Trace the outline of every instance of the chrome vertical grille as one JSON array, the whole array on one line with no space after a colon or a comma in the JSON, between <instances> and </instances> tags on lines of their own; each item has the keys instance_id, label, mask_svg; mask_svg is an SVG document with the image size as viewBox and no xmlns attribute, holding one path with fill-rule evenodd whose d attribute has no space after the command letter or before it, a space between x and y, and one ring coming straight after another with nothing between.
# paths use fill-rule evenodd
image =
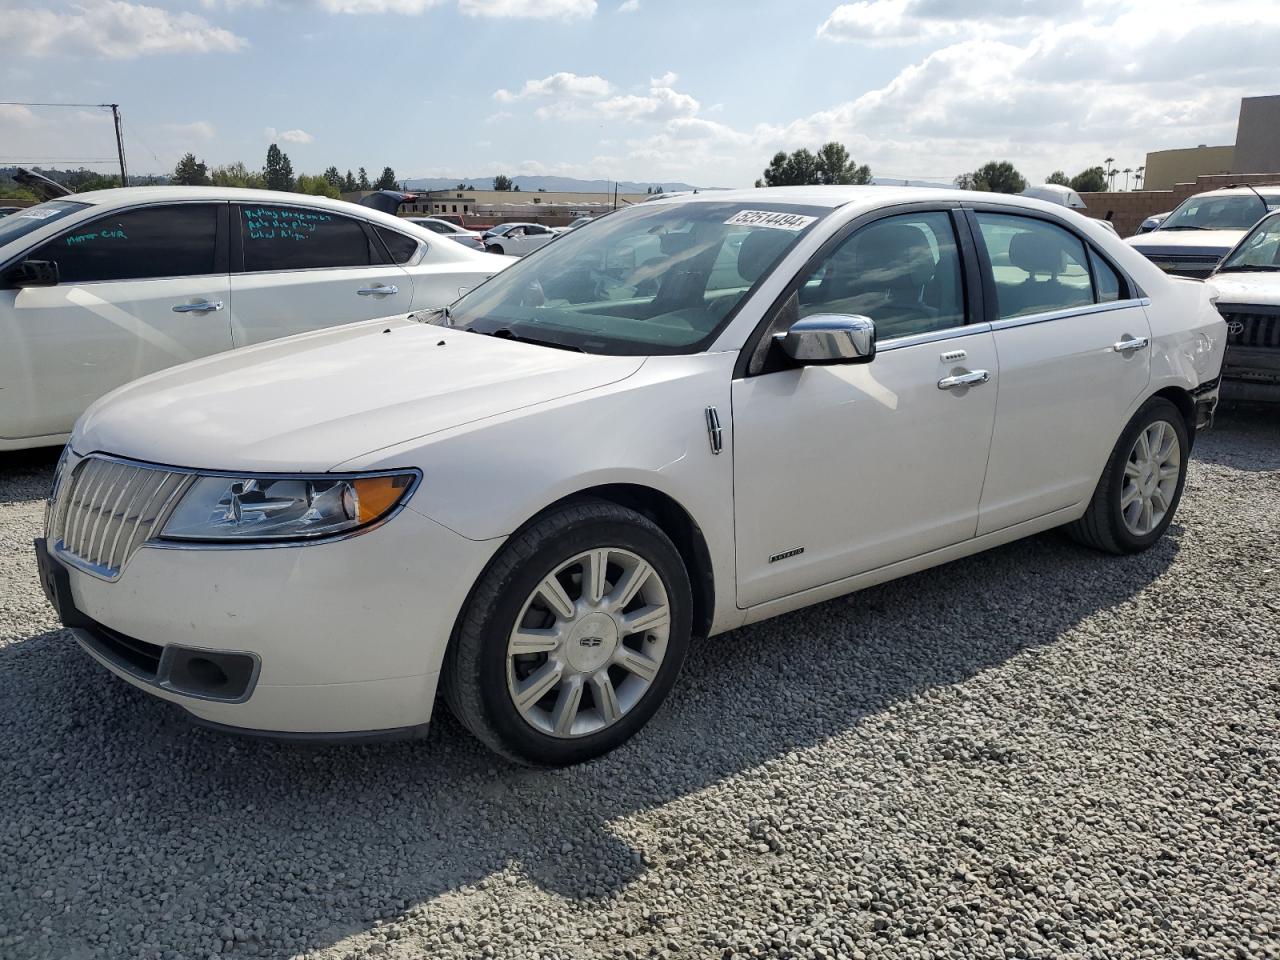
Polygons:
<instances>
[{"instance_id":1,"label":"chrome vertical grille","mask_svg":"<svg viewBox=\"0 0 1280 960\"><path fill-rule=\"evenodd\" d=\"M114 579L138 547L157 534L182 493L193 478L188 474L112 458L91 456L74 465L70 477L57 477L53 502L50 507L47 537L55 553L81 569L105 579Z\"/></svg>"}]
</instances>

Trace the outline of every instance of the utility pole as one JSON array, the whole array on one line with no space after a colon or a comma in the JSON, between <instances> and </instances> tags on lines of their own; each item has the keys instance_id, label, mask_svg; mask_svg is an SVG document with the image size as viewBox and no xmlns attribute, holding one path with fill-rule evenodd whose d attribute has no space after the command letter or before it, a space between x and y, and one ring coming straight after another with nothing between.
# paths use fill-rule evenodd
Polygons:
<instances>
[{"instance_id":1,"label":"utility pole","mask_svg":"<svg viewBox=\"0 0 1280 960\"><path fill-rule=\"evenodd\" d=\"M618 197L618 183L615 179L614 195L613 202L613 208L616 212L617 207Z\"/></svg>"},{"instance_id":2,"label":"utility pole","mask_svg":"<svg viewBox=\"0 0 1280 960\"><path fill-rule=\"evenodd\" d=\"M121 183L122 187L128 186L128 179L124 148L123 144L122 125L118 104L108 104L112 111L117 144Z\"/></svg>"}]
</instances>

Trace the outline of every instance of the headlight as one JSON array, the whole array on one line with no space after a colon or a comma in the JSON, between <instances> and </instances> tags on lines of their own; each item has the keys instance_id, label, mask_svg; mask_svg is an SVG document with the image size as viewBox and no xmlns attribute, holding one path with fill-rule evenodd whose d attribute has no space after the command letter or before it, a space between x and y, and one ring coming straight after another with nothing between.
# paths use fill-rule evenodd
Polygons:
<instances>
[{"instance_id":1,"label":"headlight","mask_svg":"<svg viewBox=\"0 0 1280 960\"><path fill-rule=\"evenodd\" d=\"M161 530L161 539L206 541L311 540L351 531L379 520L396 508L414 488L416 473L360 477L331 477L289 478L267 477L199 477L189 488Z\"/></svg>"}]
</instances>

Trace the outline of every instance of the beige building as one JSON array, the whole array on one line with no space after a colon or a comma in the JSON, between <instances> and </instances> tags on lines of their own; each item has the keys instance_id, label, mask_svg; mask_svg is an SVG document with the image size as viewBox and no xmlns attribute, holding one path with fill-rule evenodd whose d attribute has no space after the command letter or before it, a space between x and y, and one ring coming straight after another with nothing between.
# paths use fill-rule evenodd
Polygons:
<instances>
[{"instance_id":1,"label":"beige building","mask_svg":"<svg viewBox=\"0 0 1280 960\"><path fill-rule=\"evenodd\" d=\"M437 216L443 214L457 215L482 221L497 222L517 220L532 220L538 222L567 222L578 217L598 215L614 208L615 196L611 193L583 193L540 191L438 190L417 192L417 200L401 204L397 212L401 216ZM618 207L647 200L647 194L620 194L616 195ZM344 199L357 201L369 193L344 194Z\"/></svg>"},{"instance_id":2,"label":"beige building","mask_svg":"<svg viewBox=\"0 0 1280 960\"><path fill-rule=\"evenodd\" d=\"M1197 178L1225 174L1276 173L1280 180L1280 95L1242 98L1240 107L1235 144L1156 151L1147 154L1143 182L1145 190L1172 190L1179 184L1196 182Z\"/></svg>"},{"instance_id":3,"label":"beige building","mask_svg":"<svg viewBox=\"0 0 1280 960\"><path fill-rule=\"evenodd\" d=\"M1176 184L1195 181L1197 177L1234 172L1235 145L1213 146L1200 145L1196 147L1149 152L1146 156L1143 187L1149 190L1171 190Z\"/></svg>"}]
</instances>

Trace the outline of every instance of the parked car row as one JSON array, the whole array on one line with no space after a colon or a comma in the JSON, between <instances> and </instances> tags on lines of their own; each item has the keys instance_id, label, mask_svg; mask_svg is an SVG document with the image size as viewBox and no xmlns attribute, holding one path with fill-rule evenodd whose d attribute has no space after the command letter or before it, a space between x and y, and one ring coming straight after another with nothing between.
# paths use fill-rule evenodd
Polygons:
<instances>
[{"instance_id":1,"label":"parked car row","mask_svg":"<svg viewBox=\"0 0 1280 960\"><path fill-rule=\"evenodd\" d=\"M1166 272L1189 277L1206 278L1258 220L1280 207L1280 185L1223 188L1195 195L1184 201L1152 228L1128 239L1128 243Z\"/></svg>"},{"instance_id":2,"label":"parked car row","mask_svg":"<svg viewBox=\"0 0 1280 960\"><path fill-rule=\"evenodd\" d=\"M72 195L33 206L0 220L0 441L0 451L63 442L85 407L115 387L163 368L220 352L301 332L448 304L512 262L463 247L419 226L367 207L313 196L202 187L142 187Z\"/></svg>"},{"instance_id":3,"label":"parked car row","mask_svg":"<svg viewBox=\"0 0 1280 960\"><path fill-rule=\"evenodd\" d=\"M429 724L437 690L466 727L491 748L525 764L562 765L601 755L647 724L673 687L692 637L713 635L1056 527L1107 553L1141 552L1160 540L1177 512L1194 437L1213 417L1227 331L1208 286L1168 276L1100 225L1056 204L962 191L882 187L811 187L689 194L635 205L561 237L528 260L492 259L412 226L327 205L279 211L279 197L181 195L185 205L215 208L178 234L190 263L213 264L146 298L159 312L133 319L134 296L113 297L115 279L6 289L0 308L17 332L44 329L40 305L65 330L75 304L91 345L113 324L150 345L176 340L171 309L198 303L192 326L229 326L213 303L237 305L243 281L273 290L302 251L347 250L338 263L310 264L325 295L271 300L288 330L313 325L310 314L390 286L418 290L415 260L446 248L453 256L426 274L459 289L492 272L489 282L420 310L254 345L141 378L98 401L78 420L59 467L37 558L46 595L84 650L111 673L215 727L305 739L404 736ZM86 249L128 273L143 269L109 252L152 233L98 207L121 197L45 206L0 252L20 280L46 278ZM76 368L25 340L19 352L57 371L51 394L79 391ZM1271 249L1268 234L1241 263L1261 263Z\"/></svg>"}]
</instances>

